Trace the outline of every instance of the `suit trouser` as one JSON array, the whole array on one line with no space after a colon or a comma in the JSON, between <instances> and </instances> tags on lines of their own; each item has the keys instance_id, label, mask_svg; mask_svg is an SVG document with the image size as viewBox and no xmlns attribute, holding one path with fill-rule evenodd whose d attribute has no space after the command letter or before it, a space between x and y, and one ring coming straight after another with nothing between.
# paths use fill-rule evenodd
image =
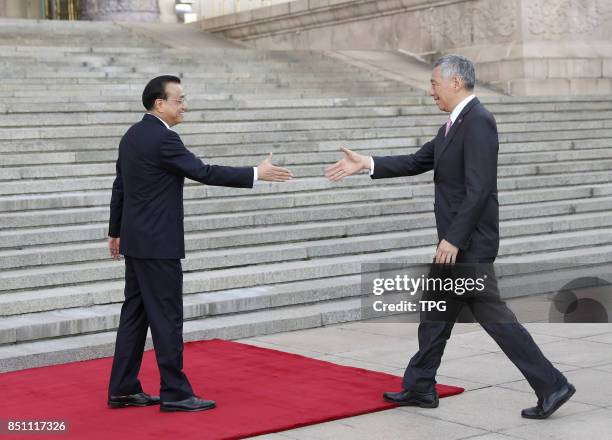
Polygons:
<instances>
[{"instance_id":1,"label":"suit trouser","mask_svg":"<svg viewBox=\"0 0 612 440\"><path fill-rule=\"evenodd\" d=\"M446 295L446 311L442 312L422 313L418 332L419 350L411 359L405 372L403 382L404 389L422 392L430 392L434 389L436 373L440 365L446 342L449 338L456 319L463 307L467 306L476 320L495 341L506 355L522 373L540 399L557 389L567 382L563 374L554 367L541 351L527 330L518 322L516 317L499 296L493 263L474 265L470 270L470 274L486 275L486 295L477 294L465 296L453 295ZM433 264L428 277L448 276L448 268ZM423 300L440 300L439 292L424 292Z\"/></svg>"},{"instance_id":2,"label":"suit trouser","mask_svg":"<svg viewBox=\"0 0 612 440\"><path fill-rule=\"evenodd\" d=\"M109 395L127 395L143 392L138 376L140 368L148 329L150 325L161 380L160 395L162 401L175 401L182 400L194 395L191 385L183 372L183 339L182 335L183 317L182 290L182 269L180 260L144 259L125 257L125 300L122 307L109 386Z\"/></svg>"}]
</instances>

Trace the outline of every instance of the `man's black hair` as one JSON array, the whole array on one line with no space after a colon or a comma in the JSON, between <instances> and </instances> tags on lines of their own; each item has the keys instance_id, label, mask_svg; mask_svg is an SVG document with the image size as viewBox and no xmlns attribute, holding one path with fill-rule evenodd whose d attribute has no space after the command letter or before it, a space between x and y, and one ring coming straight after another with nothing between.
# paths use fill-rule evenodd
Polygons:
<instances>
[{"instance_id":1,"label":"man's black hair","mask_svg":"<svg viewBox=\"0 0 612 440\"><path fill-rule=\"evenodd\" d=\"M180 84L181 82L180 78L170 75L163 75L152 79L146 86L142 95L142 103L147 110L152 110L156 99L166 99L167 97L165 89L167 83L172 82Z\"/></svg>"}]
</instances>

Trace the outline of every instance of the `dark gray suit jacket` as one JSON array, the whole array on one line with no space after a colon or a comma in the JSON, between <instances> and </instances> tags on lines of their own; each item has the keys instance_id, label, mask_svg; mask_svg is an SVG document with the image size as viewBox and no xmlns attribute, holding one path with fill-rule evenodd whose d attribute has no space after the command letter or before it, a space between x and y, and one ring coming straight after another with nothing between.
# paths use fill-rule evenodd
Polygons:
<instances>
[{"instance_id":1,"label":"dark gray suit jacket","mask_svg":"<svg viewBox=\"0 0 612 440\"><path fill-rule=\"evenodd\" d=\"M254 173L253 167L231 167L205 164L192 153L186 149L177 133L169 129L155 116L146 114L141 121L132 126L121 139L110 206L109 237L121 237L120 249L121 255L146 259L179 259L185 257L184 232L183 186L185 177L209 185L249 188L253 187Z\"/></svg>"},{"instance_id":2,"label":"dark gray suit jacket","mask_svg":"<svg viewBox=\"0 0 612 440\"><path fill-rule=\"evenodd\" d=\"M497 255L499 244L499 225L497 187L497 175L498 135L494 116L474 97L461 112L445 138L445 125L440 128L435 138L425 144L415 154L383 157L374 157L374 179L414 175L433 170L435 187L435 214L439 241L444 239L460 249L458 258L473 260L493 260Z\"/></svg>"}]
</instances>

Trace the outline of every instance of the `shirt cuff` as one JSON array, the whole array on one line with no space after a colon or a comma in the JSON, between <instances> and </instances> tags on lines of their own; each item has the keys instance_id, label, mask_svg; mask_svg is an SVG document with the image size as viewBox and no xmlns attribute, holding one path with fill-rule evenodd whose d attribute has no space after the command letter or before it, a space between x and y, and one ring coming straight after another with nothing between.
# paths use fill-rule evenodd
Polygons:
<instances>
[{"instance_id":1,"label":"shirt cuff","mask_svg":"<svg viewBox=\"0 0 612 440\"><path fill-rule=\"evenodd\" d=\"M258 181L258 172L257 167L253 167L254 173L253 184Z\"/></svg>"},{"instance_id":2,"label":"shirt cuff","mask_svg":"<svg viewBox=\"0 0 612 440\"><path fill-rule=\"evenodd\" d=\"M374 173L374 161L373 157L370 157L370 167L369 174L371 177Z\"/></svg>"}]
</instances>

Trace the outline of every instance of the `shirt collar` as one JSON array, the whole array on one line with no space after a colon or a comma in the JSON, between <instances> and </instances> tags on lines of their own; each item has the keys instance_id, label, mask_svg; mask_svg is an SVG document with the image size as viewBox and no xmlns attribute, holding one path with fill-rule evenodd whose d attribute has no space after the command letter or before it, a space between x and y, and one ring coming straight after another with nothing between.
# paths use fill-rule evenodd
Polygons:
<instances>
[{"instance_id":1,"label":"shirt collar","mask_svg":"<svg viewBox=\"0 0 612 440\"><path fill-rule=\"evenodd\" d=\"M460 102L452 111L450 115L451 122L453 125L455 121L461 112L470 101L475 98L475 97L474 93Z\"/></svg>"},{"instance_id":2,"label":"shirt collar","mask_svg":"<svg viewBox=\"0 0 612 440\"><path fill-rule=\"evenodd\" d=\"M171 129L169 125L163 120L156 115L152 113L146 113L153 116L160 120L164 125L167 129Z\"/></svg>"}]
</instances>

